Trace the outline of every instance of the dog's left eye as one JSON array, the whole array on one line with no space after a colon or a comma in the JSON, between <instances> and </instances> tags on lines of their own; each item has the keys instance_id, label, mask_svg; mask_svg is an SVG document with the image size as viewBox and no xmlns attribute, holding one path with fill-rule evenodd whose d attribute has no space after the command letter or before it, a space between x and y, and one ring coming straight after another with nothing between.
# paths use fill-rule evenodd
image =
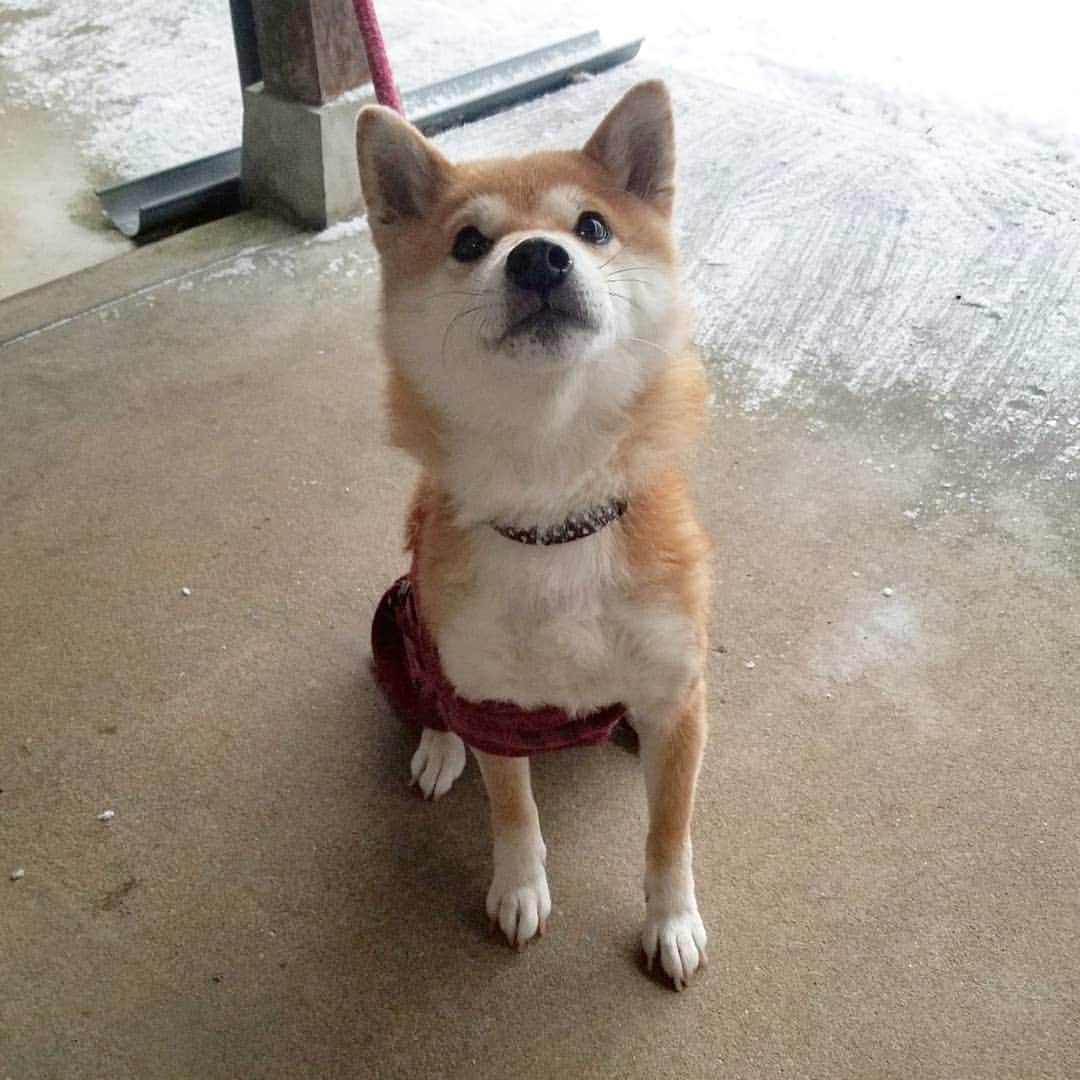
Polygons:
<instances>
[{"instance_id":1,"label":"dog's left eye","mask_svg":"<svg viewBox=\"0 0 1080 1080\"><path fill-rule=\"evenodd\" d=\"M452 254L455 259L462 262L474 261L484 256L492 248L492 242L474 226L466 226L457 233L452 248Z\"/></svg>"},{"instance_id":2,"label":"dog's left eye","mask_svg":"<svg viewBox=\"0 0 1080 1080\"><path fill-rule=\"evenodd\" d=\"M611 236L608 225L600 214L594 211L585 211L579 218L574 231L577 236L589 243L599 245L607 243Z\"/></svg>"}]
</instances>

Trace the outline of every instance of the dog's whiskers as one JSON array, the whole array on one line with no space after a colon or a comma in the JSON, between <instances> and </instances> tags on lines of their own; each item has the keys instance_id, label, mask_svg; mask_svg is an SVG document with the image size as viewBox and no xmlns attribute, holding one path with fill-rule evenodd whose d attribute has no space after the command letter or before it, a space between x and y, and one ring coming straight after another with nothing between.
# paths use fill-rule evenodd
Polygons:
<instances>
[{"instance_id":1,"label":"dog's whiskers","mask_svg":"<svg viewBox=\"0 0 1080 1080\"><path fill-rule=\"evenodd\" d=\"M640 265L636 266L619 267L605 274L605 277L610 280L630 272L635 272L656 273L655 268L647 265Z\"/></svg>"},{"instance_id":2,"label":"dog's whiskers","mask_svg":"<svg viewBox=\"0 0 1080 1080\"><path fill-rule=\"evenodd\" d=\"M675 355L672 351L667 349L655 342L644 338L629 336L624 336L618 339L617 343L622 347L622 342L637 342L652 347L665 356L672 357ZM624 349L629 355L633 355L628 349Z\"/></svg>"},{"instance_id":3,"label":"dog's whiskers","mask_svg":"<svg viewBox=\"0 0 1080 1080\"><path fill-rule=\"evenodd\" d=\"M450 290L440 291L427 295L421 299L427 301L448 296L463 296L480 297L494 294L495 290L490 288L481 290Z\"/></svg>"},{"instance_id":4,"label":"dog's whiskers","mask_svg":"<svg viewBox=\"0 0 1080 1080\"><path fill-rule=\"evenodd\" d=\"M620 249L602 263L600 265L597 269L602 272L606 267L624 253L624 249Z\"/></svg>"},{"instance_id":5,"label":"dog's whiskers","mask_svg":"<svg viewBox=\"0 0 1080 1080\"><path fill-rule=\"evenodd\" d=\"M446 349L450 333L459 322L466 317L488 309L493 305L487 304L480 304L457 313L450 321L447 326L442 339L440 351L440 358L445 364L446 360Z\"/></svg>"},{"instance_id":6,"label":"dog's whiskers","mask_svg":"<svg viewBox=\"0 0 1080 1080\"><path fill-rule=\"evenodd\" d=\"M608 295L615 299L618 299L623 301L636 310L645 314L644 309L630 297L624 295L608 289Z\"/></svg>"}]
</instances>

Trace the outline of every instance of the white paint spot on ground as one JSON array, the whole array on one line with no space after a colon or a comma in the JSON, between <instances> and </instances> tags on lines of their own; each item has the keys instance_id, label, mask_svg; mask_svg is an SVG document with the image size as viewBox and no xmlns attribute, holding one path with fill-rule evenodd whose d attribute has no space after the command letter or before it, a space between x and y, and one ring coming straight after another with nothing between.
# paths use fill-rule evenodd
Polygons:
<instances>
[{"instance_id":1,"label":"white paint spot on ground","mask_svg":"<svg viewBox=\"0 0 1080 1080\"><path fill-rule=\"evenodd\" d=\"M828 638L820 643L814 665L819 674L845 682L893 667L908 668L922 661L926 650L919 613L912 604L897 600L893 605L872 605L864 598L852 603L845 617L834 625Z\"/></svg>"}]
</instances>

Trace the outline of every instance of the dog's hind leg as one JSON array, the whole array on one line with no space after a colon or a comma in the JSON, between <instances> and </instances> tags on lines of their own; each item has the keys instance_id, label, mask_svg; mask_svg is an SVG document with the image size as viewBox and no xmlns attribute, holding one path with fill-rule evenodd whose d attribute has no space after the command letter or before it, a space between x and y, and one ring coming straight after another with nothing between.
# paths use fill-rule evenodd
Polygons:
<instances>
[{"instance_id":1,"label":"dog's hind leg","mask_svg":"<svg viewBox=\"0 0 1080 1080\"><path fill-rule=\"evenodd\" d=\"M465 747L460 737L452 732L423 728L420 744L411 760L412 785L418 785L426 799L438 798L448 792L465 767L466 759Z\"/></svg>"},{"instance_id":2,"label":"dog's hind leg","mask_svg":"<svg viewBox=\"0 0 1080 1080\"><path fill-rule=\"evenodd\" d=\"M537 934L543 934L551 909L551 903L545 868L546 850L541 834L537 808L531 792L529 761L528 757L502 757L475 751L488 794L494 842L494 874L486 899L486 910L493 923L497 922L509 943L520 949Z\"/></svg>"},{"instance_id":3,"label":"dog's hind leg","mask_svg":"<svg viewBox=\"0 0 1080 1080\"><path fill-rule=\"evenodd\" d=\"M664 719L647 718L639 727L641 757L645 775L649 812L645 881L646 919L641 941L650 970L658 952L663 969L681 991L705 959L706 932L698 911L693 877L690 826L696 781L704 749L706 729L704 688L699 679L681 706Z\"/></svg>"}]
</instances>

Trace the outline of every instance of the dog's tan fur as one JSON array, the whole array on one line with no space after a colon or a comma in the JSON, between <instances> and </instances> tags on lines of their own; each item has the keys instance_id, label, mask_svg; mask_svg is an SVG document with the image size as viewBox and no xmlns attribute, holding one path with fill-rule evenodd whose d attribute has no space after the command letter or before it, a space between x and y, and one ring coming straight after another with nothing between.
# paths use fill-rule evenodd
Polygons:
<instances>
[{"instance_id":1,"label":"dog's tan fur","mask_svg":"<svg viewBox=\"0 0 1080 1080\"><path fill-rule=\"evenodd\" d=\"M391 438L422 467L406 529L425 621L441 651L448 674L465 696L511 698L526 707L547 703L577 711L625 700L640 737L650 811L645 880L648 910L643 943L681 989L704 958L704 933L697 912L691 868L690 817L706 727L703 674L709 604L709 543L694 514L684 462L704 423L706 387L678 295L677 262L669 224L673 191L670 111L662 84L645 83L631 91L608 115L585 148L454 165L386 110L364 110L359 127L359 161L372 230L382 261ZM452 293L488 295L448 256L457 232L479 215L497 223L499 244L538 234L565 238L583 272L598 275L616 257L632 265L611 275L627 296L610 287L611 343L550 365L505 361L478 340L459 349L454 328L462 318L445 298ZM518 946L543 927L549 907L540 824L529 786L528 761L478 755L492 810L496 868L487 908ZM625 497L629 508L621 520L593 537L554 549L526 549L495 534L488 522L509 513L521 521L557 521L598 494ZM619 247L606 263L568 236L568 217L579 202L604 216ZM491 424L445 372L448 341L480 394L492 394ZM427 731L413 769L444 771L455 737ZM501 628L489 638L461 632L491 617ZM581 615L562 632L557 624L567 608ZM608 381L594 392L590 364ZM518 606L510 608L500 590L514 591ZM443 357L429 356L441 332ZM630 358L621 372L616 348ZM550 669L533 670L548 657Z\"/></svg>"}]
</instances>

